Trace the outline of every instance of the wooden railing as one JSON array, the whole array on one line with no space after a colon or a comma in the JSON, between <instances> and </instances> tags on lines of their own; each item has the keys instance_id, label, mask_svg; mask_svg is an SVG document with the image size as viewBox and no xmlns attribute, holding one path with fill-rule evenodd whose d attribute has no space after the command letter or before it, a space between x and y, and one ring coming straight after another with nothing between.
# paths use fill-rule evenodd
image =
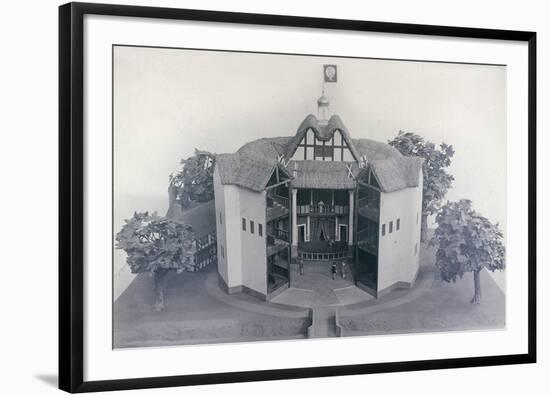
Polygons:
<instances>
[{"instance_id":1,"label":"wooden railing","mask_svg":"<svg viewBox=\"0 0 550 395\"><path fill-rule=\"evenodd\" d=\"M349 213L349 206L333 205L297 205L297 215L316 214L329 214L344 215Z\"/></svg>"},{"instance_id":2,"label":"wooden railing","mask_svg":"<svg viewBox=\"0 0 550 395\"><path fill-rule=\"evenodd\" d=\"M305 242L298 245L298 257L305 260L330 260L346 258L348 253L348 244L345 242L336 242L331 244L324 242Z\"/></svg>"},{"instance_id":3,"label":"wooden railing","mask_svg":"<svg viewBox=\"0 0 550 395\"><path fill-rule=\"evenodd\" d=\"M322 253L298 251L298 258L305 260L324 260L328 261L333 260L347 258L347 251L331 252Z\"/></svg>"}]
</instances>

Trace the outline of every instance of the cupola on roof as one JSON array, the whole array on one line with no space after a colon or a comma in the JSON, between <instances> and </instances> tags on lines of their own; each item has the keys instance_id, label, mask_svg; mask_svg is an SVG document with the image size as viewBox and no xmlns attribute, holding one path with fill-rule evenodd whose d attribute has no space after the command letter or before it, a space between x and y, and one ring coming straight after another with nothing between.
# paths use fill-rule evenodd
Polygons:
<instances>
[{"instance_id":1,"label":"cupola on roof","mask_svg":"<svg viewBox=\"0 0 550 395\"><path fill-rule=\"evenodd\" d=\"M323 93L319 98L317 101L317 104L320 106L328 106L330 103L328 97Z\"/></svg>"}]
</instances>

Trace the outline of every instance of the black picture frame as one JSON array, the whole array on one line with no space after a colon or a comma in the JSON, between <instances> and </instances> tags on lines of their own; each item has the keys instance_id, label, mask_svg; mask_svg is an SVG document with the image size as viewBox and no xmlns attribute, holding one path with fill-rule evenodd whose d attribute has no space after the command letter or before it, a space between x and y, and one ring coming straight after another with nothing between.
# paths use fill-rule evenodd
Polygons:
<instances>
[{"instance_id":1,"label":"black picture frame","mask_svg":"<svg viewBox=\"0 0 550 395\"><path fill-rule=\"evenodd\" d=\"M254 381L392 372L530 363L536 362L536 32L378 22L227 12L119 5L80 3L69 3L59 7L59 388L69 392L85 392ZM528 43L528 236L528 353L522 354L352 365L189 375L97 381L84 381L83 320L83 296L84 274L83 270L84 200L83 188L84 182L83 89L83 48L84 42L83 19L86 14L246 24L286 27L297 27L455 37L482 39L519 41Z\"/></svg>"}]
</instances>

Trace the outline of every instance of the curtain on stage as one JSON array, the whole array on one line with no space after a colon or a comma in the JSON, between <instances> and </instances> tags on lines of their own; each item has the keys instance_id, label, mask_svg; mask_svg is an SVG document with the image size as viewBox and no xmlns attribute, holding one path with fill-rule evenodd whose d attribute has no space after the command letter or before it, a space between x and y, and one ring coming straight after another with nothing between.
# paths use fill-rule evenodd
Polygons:
<instances>
[{"instance_id":1,"label":"curtain on stage","mask_svg":"<svg viewBox=\"0 0 550 395\"><path fill-rule=\"evenodd\" d=\"M310 222L311 229L310 238L311 241L322 241L335 240L335 220L332 218L312 218Z\"/></svg>"}]
</instances>

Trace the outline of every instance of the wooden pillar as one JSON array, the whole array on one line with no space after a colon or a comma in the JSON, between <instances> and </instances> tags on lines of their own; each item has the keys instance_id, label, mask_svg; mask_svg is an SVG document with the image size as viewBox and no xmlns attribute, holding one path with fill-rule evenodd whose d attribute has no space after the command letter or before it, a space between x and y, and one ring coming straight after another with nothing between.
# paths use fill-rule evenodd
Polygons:
<instances>
[{"instance_id":1,"label":"wooden pillar","mask_svg":"<svg viewBox=\"0 0 550 395\"><path fill-rule=\"evenodd\" d=\"M308 214L307 219L307 224L305 237L305 241L309 241L311 240L311 236L310 232L311 232L310 220L310 216Z\"/></svg>"},{"instance_id":2,"label":"wooden pillar","mask_svg":"<svg viewBox=\"0 0 550 395\"><path fill-rule=\"evenodd\" d=\"M348 245L353 245L353 240L354 218L354 193L353 189L348 191L349 195L349 214L348 235Z\"/></svg>"},{"instance_id":3,"label":"wooden pillar","mask_svg":"<svg viewBox=\"0 0 550 395\"><path fill-rule=\"evenodd\" d=\"M298 236L297 219L297 188L292 188L291 191L291 205L292 225L291 223L292 229L292 244L291 253L292 257L296 257L297 255Z\"/></svg>"}]
</instances>

